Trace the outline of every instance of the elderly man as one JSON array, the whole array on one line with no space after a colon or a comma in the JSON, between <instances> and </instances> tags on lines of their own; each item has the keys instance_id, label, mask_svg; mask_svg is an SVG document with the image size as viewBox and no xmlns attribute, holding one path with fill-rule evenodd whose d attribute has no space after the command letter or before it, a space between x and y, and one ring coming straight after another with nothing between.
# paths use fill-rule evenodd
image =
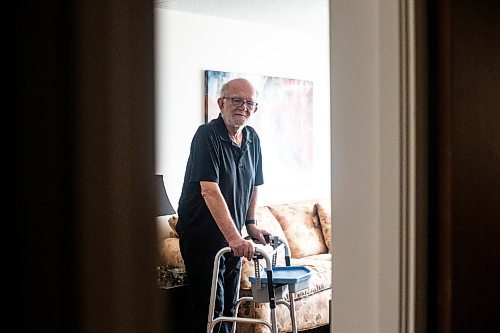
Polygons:
<instances>
[{"instance_id":1,"label":"elderly man","mask_svg":"<svg viewBox=\"0 0 500 333\"><path fill-rule=\"evenodd\" d=\"M218 287L216 297L215 316L234 316L241 265L241 257L252 258L254 251L253 243L241 237L242 226L246 226L248 234L258 243L266 244L264 236L270 233L257 227L255 216L258 190L258 186L263 184L262 157L259 137L254 129L247 125L250 117L258 110L257 91L247 79L236 78L223 85L218 100L220 111L219 117L206 124L199 126L192 140L189 158L187 164L182 192L179 202L177 231L179 235L181 251L185 264L192 308L192 333L206 332L214 259L216 254L221 248L229 246L233 253L226 253L221 259L219 266ZM223 322L215 326L214 332L231 332L232 322Z\"/></svg>"}]
</instances>

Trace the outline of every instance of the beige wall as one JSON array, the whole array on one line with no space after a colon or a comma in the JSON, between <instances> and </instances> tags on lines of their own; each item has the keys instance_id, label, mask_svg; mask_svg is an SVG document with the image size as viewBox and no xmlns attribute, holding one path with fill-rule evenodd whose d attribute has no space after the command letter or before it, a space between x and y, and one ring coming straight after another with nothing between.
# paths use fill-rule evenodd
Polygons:
<instances>
[{"instance_id":1,"label":"beige wall","mask_svg":"<svg viewBox=\"0 0 500 333\"><path fill-rule=\"evenodd\" d=\"M362 1L336 0L331 2L331 91L332 109L331 113L332 153L333 238L334 248L333 271L333 329L335 333L399 332L399 227L400 187L399 88L398 9L397 1L382 0Z\"/></svg>"}]
</instances>

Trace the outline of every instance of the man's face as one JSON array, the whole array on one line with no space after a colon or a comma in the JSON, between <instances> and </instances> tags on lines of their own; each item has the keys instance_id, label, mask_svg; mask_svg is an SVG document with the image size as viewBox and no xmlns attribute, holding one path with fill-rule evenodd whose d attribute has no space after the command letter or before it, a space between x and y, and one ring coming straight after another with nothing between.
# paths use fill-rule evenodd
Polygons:
<instances>
[{"instance_id":1,"label":"man's face","mask_svg":"<svg viewBox=\"0 0 500 333\"><path fill-rule=\"evenodd\" d=\"M225 95L223 98L219 98L218 103L226 126L237 128L243 127L247 124L248 120L253 113L257 111L257 107L255 99L256 93L252 86L246 81L243 80L231 82Z\"/></svg>"}]
</instances>

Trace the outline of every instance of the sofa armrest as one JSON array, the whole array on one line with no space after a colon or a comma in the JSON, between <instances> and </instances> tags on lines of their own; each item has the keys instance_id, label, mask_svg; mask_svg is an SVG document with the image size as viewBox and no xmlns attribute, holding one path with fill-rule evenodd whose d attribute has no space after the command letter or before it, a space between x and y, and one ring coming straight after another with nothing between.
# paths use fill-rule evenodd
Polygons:
<instances>
[{"instance_id":1,"label":"sofa armrest","mask_svg":"<svg viewBox=\"0 0 500 333\"><path fill-rule=\"evenodd\" d=\"M165 264L170 267L180 268L184 268L184 262L180 251L179 238L166 238L160 243L160 247L159 249L161 261Z\"/></svg>"}]
</instances>

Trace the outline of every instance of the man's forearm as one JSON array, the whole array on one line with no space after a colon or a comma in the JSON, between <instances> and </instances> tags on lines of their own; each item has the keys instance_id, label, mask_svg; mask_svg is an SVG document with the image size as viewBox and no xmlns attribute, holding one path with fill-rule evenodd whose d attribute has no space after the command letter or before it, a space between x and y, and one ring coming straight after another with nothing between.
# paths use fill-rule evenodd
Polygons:
<instances>
[{"instance_id":1,"label":"man's forearm","mask_svg":"<svg viewBox=\"0 0 500 333\"><path fill-rule=\"evenodd\" d=\"M212 182L201 182L200 184L202 189L201 193L204 199L206 204L219 228L226 239L229 242L236 239L241 238L240 232L237 229L231 216L230 212L222 194L217 184Z\"/></svg>"},{"instance_id":2,"label":"man's forearm","mask_svg":"<svg viewBox=\"0 0 500 333\"><path fill-rule=\"evenodd\" d=\"M249 220L253 220L255 219L255 215L258 198L258 187L256 186L253 187L252 195L247 213L246 219Z\"/></svg>"}]
</instances>

